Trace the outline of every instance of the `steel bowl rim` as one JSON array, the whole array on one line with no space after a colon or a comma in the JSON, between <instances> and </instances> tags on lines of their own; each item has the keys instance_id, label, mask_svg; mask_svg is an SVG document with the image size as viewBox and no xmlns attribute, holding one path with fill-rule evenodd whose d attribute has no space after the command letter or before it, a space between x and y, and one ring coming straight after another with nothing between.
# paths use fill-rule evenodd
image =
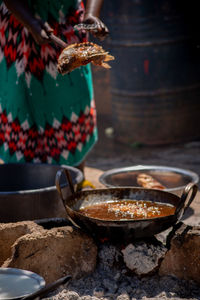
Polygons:
<instances>
[{"instance_id":1,"label":"steel bowl rim","mask_svg":"<svg viewBox=\"0 0 200 300\"><path fill-rule=\"evenodd\" d=\"M194 172L187 169L177 168L178 167L173 167L158 165L137 165L133 166L118 168L114 168L104 172L99 178L100 183L101 183L107 187L131 187L129 186L117 185L117 186L110 184L105 181L105 178L109 175L113 175L119 173L125 173L128 171L157 170L170 171L178 173L183 175L183 174L188 176L191 177L191 182L195 184L197 184L199 182L199 178L198 174ZM183 186L178 186L174 188L167 188L163 191L172 192L179 190L184 189L186 185L181 185Z\"/></svg>"},{"instance_id":2,"label":"steel bowl rim","mask_svg":"<svg viewBox=\"0 0 200 300\"><path fill-rule=\"evenodd\" d=\"M52 191L56 191L56 185L51 186L42 188L34 189L25 190L7 191L0 191L0 196L9 195L21 195L39 193L43 193ZM76 183L82 180L83 180L83 174L78 168L66 165L63 164L63 165L58 166L61 168L66 168L70 170L72 170L76 169L77 173L77 175L75 179L76 181ZM18 165L18 163L11 163L8 165ZM36 164L39 165L43 165L45 164L39 163ZM61 186L63 187L67 186L65 185L67 184L63 185ZM25 164L19 164L21 165L25 165ZM53 165L51 166L55 166L57 165ZM26 165L28 164L30 163L27 163Z\"/></svg>"}]
</instances>

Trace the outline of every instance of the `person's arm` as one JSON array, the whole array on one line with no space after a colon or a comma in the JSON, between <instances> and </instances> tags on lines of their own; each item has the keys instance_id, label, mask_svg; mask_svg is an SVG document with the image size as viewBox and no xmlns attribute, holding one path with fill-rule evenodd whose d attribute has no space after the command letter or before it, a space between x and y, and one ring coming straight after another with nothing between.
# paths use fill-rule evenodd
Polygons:
<instances>
[{"instance_id":1,"label":"person's arm","mask_svg":"<svg viewBox=\"0 0 200 300\"><path fill-rule=\"evenodd\" d=\"M28 5L26 0L14 0L16 1L10 0L4 0L4 2L10 12L24 25L33 36L33 37L38 44L41 44L49 42L48 32L49 33L53 31L47 23L44 24L42 21L34 17L31 10Z\"/></svg>"},{"instance_id":2,"label":"person's arm","mask_svg":"<svg viewBox=\"0 0 200 300\"><path fill-rule=\"evenodd\" d=\"M103 4L103 0L87 0L86 4L85 13L86 17L88 15L92 15L99 18L101 10Z\"/></svg>"},{"instance_id":3,"label":"person's arm","mask_svg":"<svg viewBox=\"0 0 200 300\"><path fill-rule=\"evenodd\" d=\"M91 24L96 26L97 31L95 31L91 30L90 32L95 36L101 38L105 36L109 33L108 29L104 23L99 19L100 14L103 3L103 0L87 0L86 3L86 5L84 19L83 23L87 24Z\"/></svg>"}]
</instances>

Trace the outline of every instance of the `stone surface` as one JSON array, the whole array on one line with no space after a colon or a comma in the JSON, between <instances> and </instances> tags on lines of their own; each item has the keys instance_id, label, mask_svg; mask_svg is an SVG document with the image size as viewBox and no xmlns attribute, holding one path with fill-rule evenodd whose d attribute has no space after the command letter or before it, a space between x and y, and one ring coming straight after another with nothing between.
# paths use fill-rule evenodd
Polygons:
<instances>
[{"instance_id":1,"label":"stone surface","mask_svg":"<svg viewBox=\"0 0 200 300\"><path fill-rule=\"evenodd\" d=\"M133 244L129 244L126 248L122 250L123 256L124 261L128 269L129 269L135 273L136 275L140 277L153 274L157 271L160 265L161 261L164 257L167 250L161 243L156 244L145 242L138 242Z\"/></svg>"},{"instance_id":2,"label":"stone surface","mask_svg":"<svg viewBox=\"0 0 200 300\"><path fill-rule=\"evenodd\" d=\"M35 223L31 221L26 221L28 222L7 223L0 223L0 265L2 265L4 261L10 257L11 255L11 247L18 238L24 235L29 234L36 230L41 230L42 228Z\"/></svg>"},{"instance_id":3,"label":"stone surface","mask_svg":"<svg viewBox=\"0 0 200 300\"><path fill-rule=\"evenodd\" d=\"M3 267L11 267L24 269L32 271L44 277L47 283L53 282L59 278L69 274L73 276L73 278L78 278L94 271L96 264L97 249L92 239L81 231L70 226L55 228L48 230L36 231L30 234L24 235L17 240L12 247L13 254L11 258L4 262Z\"/></svg>"},{"instance_id":4,"label":"stone surface","mask_svg":"<svg viewBox=\"0 0 200 300\"><path fill-rule=\"evenodd\" d=\"M121 259L122 255L121 250L119 254L120 245L112 246L107 242L98 246L97 266L94 272L86 277L70 281L67 287L60 287L49 300L69 300L72 295L74 295L76 300L118 300L116 299L125 300L154 300L152 299L161 300L187 300L199 300L200 288L195 282L181 280L173 276L163 276L161 277L156 274L151 276L147 276L140 278L127 269Z\"/></svg>"},{"instance_id":5,"label":"stone surface","mask_svg":"<svg viewBox=\"0 0 200 300\"><path fill-rule=\"evenodd\" d=\"M200 245L200 226L193 227L183 224L179 227L175 233L170 242L170 248L161 264L159 271L159 275L163 276L164 275L172 275L176 276L181 279L189 280L193 280L200 283L200 257L199 253Z\"/></svg>"}]
</instances>

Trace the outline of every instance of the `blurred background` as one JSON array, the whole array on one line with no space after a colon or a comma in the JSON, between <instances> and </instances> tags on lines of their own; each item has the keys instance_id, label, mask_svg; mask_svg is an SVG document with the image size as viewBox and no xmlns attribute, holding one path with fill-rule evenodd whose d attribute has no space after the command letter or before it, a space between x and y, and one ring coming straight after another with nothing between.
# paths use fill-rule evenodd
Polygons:
<instances>
[{"instance_id":1,"label":"blurred background","mask_svg":"<svg viewBox=\"0 0 200 300\"><path fill-rule=\"evenodd\" d=\"M101 18L109 28L111 34L102 44L105 49L115 56L115 60L110 63L112 68L108 70L94 67L93 71L95 95L98 117L98 124L101 136L106 133L114 138L115 142L122 143L128 146L145 145L168 145L197 140L200 136L200 57L198 11L197 4L193 1L189 3L185 1L163 0L150 1L146 0L132 0L126 1L110 0L104 2Z\"/></svg>"}]
</instances>

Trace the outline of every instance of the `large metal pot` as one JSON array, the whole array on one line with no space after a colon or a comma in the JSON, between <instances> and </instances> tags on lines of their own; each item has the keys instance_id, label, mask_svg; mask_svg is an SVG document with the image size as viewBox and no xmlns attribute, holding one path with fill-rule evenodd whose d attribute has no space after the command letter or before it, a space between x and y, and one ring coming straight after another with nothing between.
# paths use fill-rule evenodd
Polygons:
<instances>
[{"instance_id":1,"label":"large metal pot","mask_svg":"<svg viewBox=\"0 0 200 300\"><path fill-rule=\"evenodd\" d=\"M66 214L71 222L76 226L78 226L91 234L96 238L108 238L114 241L125 239L126 240L133 239L139 239L149 237L161 232L174 225L182 216L193 200L196 194L198 189L196 185L191 183L187 185L181 197L171 193L163 191L143 188L112 188L91 190L87 190L79 192L72 192L71 196L66 198L63 194L60 185L60 180L63 174L64 170L59 170L56 175L56 184L57 188L66 210ZM135 219L111 220L103 220L86 216L81 213L79 209L104 202L119 201L127 200L126 199L130 200L145 201L149 201L169 204L174 205L176 209L174 214L162 217ZM70 177L66 174L68 179Z\"/></svg>"},{"instance_id":2,"label":"large metal pot","mask_svg":"<svg viewBox=\"0 0 200 300\"><path fill-rule=\"evenodd\" d=\"M140 173L144 173L150 175L166 187L165 191L173 193L179 196L181 196L185 187L188 183L192 183L197 184L199 181L199 177L196 173L189 170L184 169L180 168L163 166L151 165L137 165L133 166L112 169L105 172L98 178L100 182L107 187L140 187L137 183L137 177Z\"/></svg>"},{"instance_id":3,"label":"large metal pot","mask_svg":"<svg viewBox=\"0 0 200 300\"><path fill-rule=\"evenodd\" d=\"M60 217L65 217L66 213L58 195L55 184L55 180L56 172L61 168L69 170L71 176L74 184L80 183L83 178L82 172L76 168L68 166L51 165L45 164L30 164L32 163L18 164L12 163L10 164L4 164L0 165L0 222L13 222L25 220L32 220L49 218ZM61 178L61 184L63 193L67 196L69 189L67 183Z\"/></svg>"}]
</instances>

